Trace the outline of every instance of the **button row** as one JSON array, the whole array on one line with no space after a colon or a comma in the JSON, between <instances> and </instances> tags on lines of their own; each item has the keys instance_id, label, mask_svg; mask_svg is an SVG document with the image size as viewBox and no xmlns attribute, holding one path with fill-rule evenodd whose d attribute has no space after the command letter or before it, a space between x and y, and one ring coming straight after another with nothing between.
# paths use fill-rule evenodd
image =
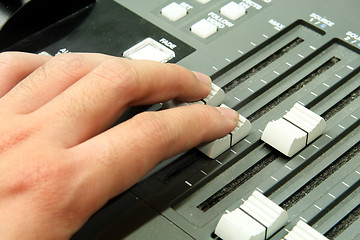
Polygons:
<instances>
[{"instance_id":1,"label":"button row","mask_svg":"<svg viewBox=\"0 0 360 240\"><path fill-rule=\"evenodd\" d=\"M161 9L161 14L165 17L171 21L177 21L187 15L187 8L175 2L173 2ZM203 19L198 22L192 25L190 29L194 34L202 38L207 38L213 34L217 32L218 28L217 26L210 22L205 19ZM234 21L240 18L245 15L246 11L244 7L233 1L220 8L220 14ZM198 2L205 4L209 2L209 0L198 0Z\"/></svg>"}]
</instances>

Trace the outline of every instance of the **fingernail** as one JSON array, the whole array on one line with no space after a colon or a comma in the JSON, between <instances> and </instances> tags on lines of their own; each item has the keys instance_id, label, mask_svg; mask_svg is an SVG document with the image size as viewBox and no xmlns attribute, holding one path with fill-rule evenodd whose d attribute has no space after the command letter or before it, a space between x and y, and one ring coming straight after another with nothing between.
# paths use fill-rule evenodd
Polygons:
<instances>
[{"instance_id":1,"label":"fingernail","mask_svg":"<svg viewBox=\"0 0 360 240\"><path fill-rule=\"evenodd\" d=\"M236 125L239 119L239 115L238 112L229 108L225 107L217 107L216 109L221 112L222 115L228 119L236 123Z\"/></svg>"},{"instance_id":2,"label":"fingernail","mask_svg":"<svg viewBox=\"0 0 360 240\"><path fill-rule=\"evenodd\" d=\"M212 87L211 86L211 84L212 82L210 77L202 73L197 72L193 71L193 72L199 80L208 86Z\"/></svg>"}]
</instances>

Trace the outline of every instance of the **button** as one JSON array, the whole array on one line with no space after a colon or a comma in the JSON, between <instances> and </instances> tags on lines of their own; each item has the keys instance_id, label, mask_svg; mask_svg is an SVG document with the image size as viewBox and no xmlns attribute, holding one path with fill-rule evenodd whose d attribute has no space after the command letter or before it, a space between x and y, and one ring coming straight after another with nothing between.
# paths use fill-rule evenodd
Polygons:
<instances>
[{"instance_id":1,"label":"button","mask_svg":"<svg viewBox=\"0 0 360 240\"><path fill-rule=\"evenodd\" d=\"M191 26L191 31L198 36L205 39L206 38L207 38L213 34L216 33L217 29L217 27L209 22L205 19L203 19Z\"/></svg>"},{"instance_id":2,"label":"button","mask_svg":"<svg viewBox=\"0 0 360 240\"><path fill-rule=\"evenodd\" d=\"M297 103L281 118L275 121L272 121L267 124L263 133L261 139L287 156L291 157L297 152L318 137L324 132L326 125L325 120L320 116L303 106Z\"/></svg>"},{"instance_id":3,"label":"button","mask_svg":"<svg viewBox=\"0 0 360 240\"><path fill-rule=\"evenodd\" d=\"M199 2L203 4L205 4L211 1L212 0L196 0Z\"/></svg>"},{"instance_id":4,"label":"button","mask_svg":"<svg viewBox=\"0 0 360 240\"><path fill-rule=\"evenodd\" d=\"M243 16L246 12L246 9L238 4L232 1L233 2L231 2L224 6L220 9L220 13L225 16L231 19L232 20L236 20Z\"/></svg>"},{"instance_id":5,"label":"button","mask_svg":"<svg viewBox=\"0 0 360 240\"><path fill-rule=\"evenodd\" d=\"M170 20L172 21L176 21L182 18L187 15L187 10L183 7L177 3L173 2L161 9L161 14L166 17Z\"/></svg>"},{"instance_id":6,"label":"button","mask_svg":"<svg viewBox=\"0 0 360 240\"><path fill-rule=\"evenodd\" d=\"M305 240L309 239L314 240L328 240L328 238L327 238L310 226L303 221L301 219L294 227L284 238L286 240Z\"/></svg>"},{"instance_id":7,"label":"button","mask_svg":"<svg viewBox=\"0 0 360 240\"><path fill-rule=\"evenodd\" d=\"M146 39L127 50L123 53L123 56L130 59L140 60L151 60L159 62L166 62L175 57L175 53L171 50L160 43L156 41L151 38L146 38Z\"/></svg>"}]
</instances>

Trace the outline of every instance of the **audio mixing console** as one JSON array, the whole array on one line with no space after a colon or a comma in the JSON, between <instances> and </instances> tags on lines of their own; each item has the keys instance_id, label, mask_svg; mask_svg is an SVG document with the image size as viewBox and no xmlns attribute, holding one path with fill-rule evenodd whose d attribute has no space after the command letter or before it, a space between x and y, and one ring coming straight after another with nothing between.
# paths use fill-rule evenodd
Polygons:
<instances>
[{"instance_id":1,"label":"audio mixing console","mask_svg":"<svg viewBox=\"0 0 360 240\"><path fill-rule=\"evenodd\" d=\"M7 25L0 32L0 46L2 50L19 50L39 53L44 52L54 55L69 52L97 52L136 59L141 58L164 62L176 63L211 76L214 84L220 87L225 94L223 103L236 110L252 124L247 136L215 158L211 158L196 148L163 162L130 190L113 199L90 219L80 231L73 236L73 240L86 239L298 239L336 239L343 240L360 239L360 145L360 25L360 2L356 0L339 1L283 0L188 0L180 1L158 0L89 0L85 1L71 1L58 8L32 8L36 15L49 23L45 26L39 26L26 34L12 38ZM262 136L268 123L283 117L294 105L311 111L315 118L325 120L324 130L313 141L303 145L292 156L287 156L262 140ZM273 223L264 223L259 216L247 209L248 204L254 204L255 211L267 211L265 205L274 210L280 208ZM120 122L141 111L156 111L161 109L161 104L130 109ZM68 13L51 19L47 16L62 11ZM289 238L296 230L302 238ZM14 21L18 31L22 30L23 25ZM264 235L258 238L253 231ZM245 226L252 221L251 227Z\"/></svg>"}]
</instances>

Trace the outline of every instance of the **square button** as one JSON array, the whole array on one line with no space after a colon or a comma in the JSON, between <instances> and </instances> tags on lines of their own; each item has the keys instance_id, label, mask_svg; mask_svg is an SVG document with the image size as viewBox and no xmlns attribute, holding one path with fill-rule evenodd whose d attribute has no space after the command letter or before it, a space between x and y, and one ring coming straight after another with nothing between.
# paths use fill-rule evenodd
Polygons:
<instances>
[{"instance_id":1,"label":"square button","mask_svg":"<svg viewBox=\"0 0 360 240\"><path fill-rule=\"evenodd\" d=\"M160 43L156 41L151 38L147 38L124 52L123 56L130 59L139 60L150 60L160 62L166 62L175 57L175 53L171 50Z\"/></svg>"},{"instance_id":2,"label":"square button","mask_svg":"<svg viewBox=\"0 0 360 240\"><path fill-rule=\"evenodd\" d=\"M172 21L176 21L182 18L187 15L187 12L186 8L183 7L177 3L173 2L161 9L161 14L166 17L170 20Z\"/></svg>"},{"instance_id":3,"label":"square button","mask_svg":"<svg viewBox=\"0 0 360 240\"><path fill-rule=\"evenodd\" d=\"M216 33L217 29L217 27L211 23L206 20L207 19L203 19L191 26L191 32L192 32L198 36L205 39L206 38L207 38L213 34Z\"/></svg>"},{"instance_id":4,"label":"square button","mask_svg":"<svg viewBox=\"0 0 360 240\"><path fill-rule=\"evenodd\" d=\"M232 1L233 2L231 2L224 6L220 9L220 13L225 16L232 20L236 20L243 16L246 12L246 9L238 4Z\"/></svg>"}]
</instances>

